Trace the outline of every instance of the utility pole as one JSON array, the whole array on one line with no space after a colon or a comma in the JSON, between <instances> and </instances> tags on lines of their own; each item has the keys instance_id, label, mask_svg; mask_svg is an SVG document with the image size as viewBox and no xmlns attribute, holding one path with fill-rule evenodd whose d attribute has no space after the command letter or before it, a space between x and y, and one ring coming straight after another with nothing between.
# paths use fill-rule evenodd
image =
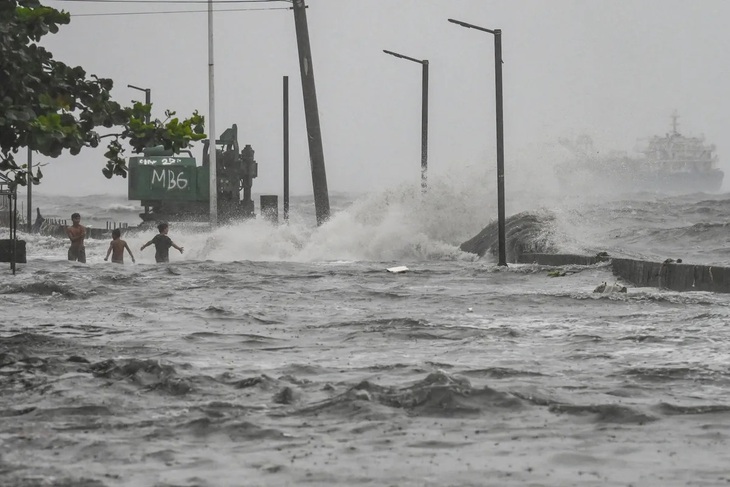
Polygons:
<instances>
[{"instance_id":1,"label":"utility pole","mask_svg":"<svg viewBox=\"0 0 730 487\"><path fill-rule=\"evenodd\" d=\"M316 217L318 226L324 223L330 218L330 210L325 165L318 108L310 44L306 14L306 6L303 0L293 0L293 6L301 76L310 160Z\"/></svg>"},{"instance_id":2,"label":"utility pole","mask_svg":"<svg viewBox=\"0 0 730 487\"><path fill-rule=\"evenodd\" d=\"M288 222L289 218L289 77L284 75L283 80L283 179L284 188L283 186L283 212L285 222Z\"/></svg>"},{"instance_id":3,"label":"utility pole","mask_svg":"<svg viewBox=\"0 0 730 487\"><path fill-rule=\"evenodd\" d=\"M217 151L215 125L214 73L214 57L213 34L213 11L212 0L208 0L208 58L209 90L209 104L208 137L210 142L209 147L209 223L212 229L218 225L217 191L218 187L217 182Z\"/></svg>"}]
</instances>

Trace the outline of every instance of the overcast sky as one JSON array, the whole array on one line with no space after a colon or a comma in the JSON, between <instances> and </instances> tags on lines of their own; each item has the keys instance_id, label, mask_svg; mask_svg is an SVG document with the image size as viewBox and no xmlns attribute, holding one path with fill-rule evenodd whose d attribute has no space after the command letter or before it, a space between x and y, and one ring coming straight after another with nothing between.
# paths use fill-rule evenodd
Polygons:
<instances>
[{"instance_id":1,"label":"overcast sky","mask_svg":"<svg viewBox=\"0 0 730 487\"><path fill-rule=\"evenodd\" d=\"M494 43L491 35L450 24L448 17L502 31L505 126L505 161L507 186L544 180L559 153L553 150L559 138L588 134L603 150L632 150L638 138L669 132L672 111L679 112L680 133L703 136L717 145L721 167L730 174L730 2L726 0L548 0L308 0L308 19L329 189L333 192L368 192L409 182L420 184L421 65L383 54L383 48L430 62L429 179L475 166L495 167ZM44 42L58 60L85 68L87 73L114 79L113 97L121 103L144 99L144 93L126 87L130 84L151 89L154 117L162 119L167 108L184 117L196 110L208 117L208 31L206 4L128 3L47 0L48 5L72 13L71 23ZM289 76L291 121L291 193L312 194L293 14L284 1L259 3L224 3L216 7L227 10L214 15L214 44L216 132L237 123L240 145L252 144L260 167L253 193L282 194L282 76ZM102 177L103 153L90 151L49 161L39 192L72 194L126 193L126 179ZM200 12L145 15L85 16L103 13L177 11L186 9Z\"/></svg>"}]
</instances>

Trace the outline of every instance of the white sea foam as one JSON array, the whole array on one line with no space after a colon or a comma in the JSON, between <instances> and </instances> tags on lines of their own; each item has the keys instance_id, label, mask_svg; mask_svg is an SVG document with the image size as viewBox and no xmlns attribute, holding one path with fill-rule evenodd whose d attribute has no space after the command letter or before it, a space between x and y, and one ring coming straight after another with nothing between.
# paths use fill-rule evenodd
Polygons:
<instances>
[{"instance_id":1,"label":"white sea foam","mask_svg":"<svg viewBox=\"0 0 730 487\"><path fill-rule=\"evenodd\" d=\"M441 183L430 188L426 194L410 187L404 187L376 194L362 196L346 208L334 213L328 222L318 227L303 217L302 212L293 212L288 224L276 225L259 218L220 227L212 233L176 233L174 226L169 233L176 243L184 242L189 252L185 257L196 260L233 261L238 260L276 261L286 260L303 262L340 260L349 261L365 260L376 261L443 259L473 259L458 250L459 244L481 229L483 221L473 218L479 198Z\"/></svg>"}]
</instances>

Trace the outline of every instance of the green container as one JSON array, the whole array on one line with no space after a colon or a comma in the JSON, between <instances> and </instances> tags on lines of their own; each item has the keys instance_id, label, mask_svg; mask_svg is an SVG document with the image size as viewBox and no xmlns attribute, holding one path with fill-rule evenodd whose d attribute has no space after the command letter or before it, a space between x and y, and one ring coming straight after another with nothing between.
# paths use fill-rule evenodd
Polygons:
<instances>
[{"instance_id":1,"label":"green container","mask_svg":"<svg viewBox=\"0 0 730 487\"><path fill-rule=\"evenodd\" d=\"M129 158L128 200L197 201L207 201L209 197L208 178L208 168L196 167L195 158L171 156L145 156Z\"/></svg>"},{"instance_id":2,"label":"green container","mask_svg":"<svg viewBox=\"0 0 730 487\"><path fill-rule=\"evenodd\" d=\"M210 192L209 173L209 167L197 167L197 189L198 201L209 201Z\"/></svg>"}]
</instances>

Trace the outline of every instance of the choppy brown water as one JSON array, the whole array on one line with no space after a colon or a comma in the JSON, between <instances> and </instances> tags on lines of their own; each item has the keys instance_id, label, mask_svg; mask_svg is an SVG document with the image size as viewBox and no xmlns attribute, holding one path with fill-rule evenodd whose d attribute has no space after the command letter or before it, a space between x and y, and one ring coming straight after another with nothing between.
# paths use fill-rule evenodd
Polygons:
<instances>
[{"instance_id":1,"label":"choppy brown water","mask_svg":"<svg viewBox=\"0 0 730 487\"><path fill-rule=\"evenodd\" d=\"M564 277L550 278L547 268L514 265L504 270L482 262L399 262L412 270L402 275L384 272L394 262L229 262L183 261L168 266L91 264L85 266L50 260L35 260L0 285L0 486L210 486L361 485L414 486L723 485L730 482L728 471L730 426L729 309L726 296L630 288L626 294L593 294L597 283L614 279L604 267L570 268Z\"/></svg>"}]
</instances>

